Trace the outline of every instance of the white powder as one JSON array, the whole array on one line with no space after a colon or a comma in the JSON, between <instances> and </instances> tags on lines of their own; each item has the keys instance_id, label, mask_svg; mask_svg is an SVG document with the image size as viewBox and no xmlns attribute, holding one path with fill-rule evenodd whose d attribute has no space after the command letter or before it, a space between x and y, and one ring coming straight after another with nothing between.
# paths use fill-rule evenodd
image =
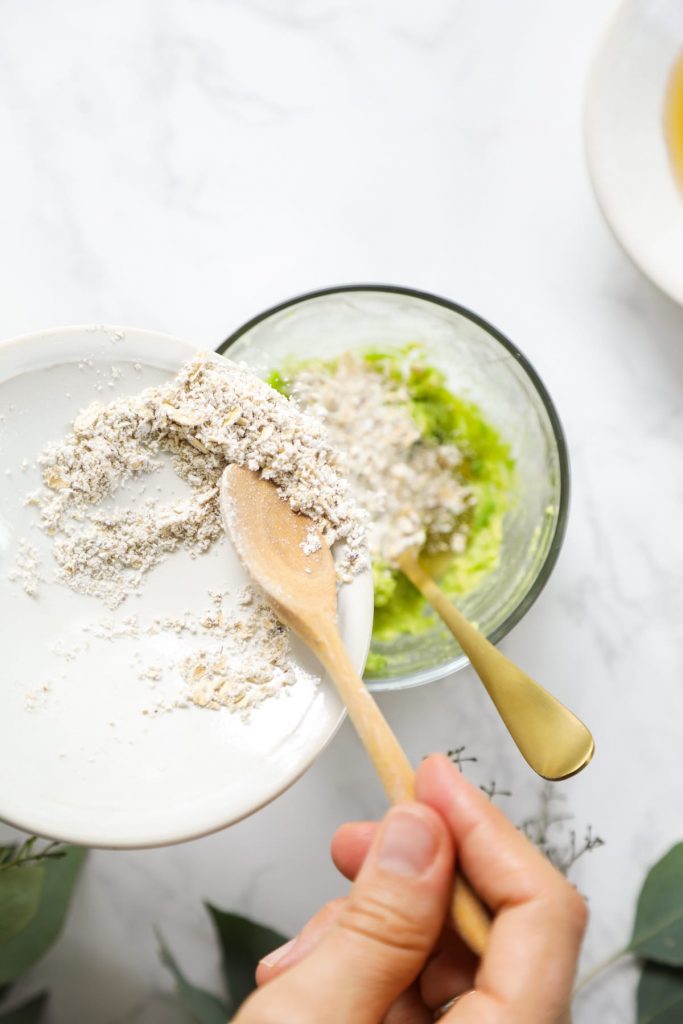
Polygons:
<instances>
[{"instance_id":1,"label":"white powder","mask_svg":"<svg viewBox=\"0 0 683 1024\"><path fill-rule=\"evenodd\" d=\"M194 555L206 551L222 532L216 485L225 466L234 462L272 479L292 508L311 517L327 542L344 541L344 555L337 570L344 581L364 564L365 521L363 512L347 490L343 461L329 445L322 425L243 368L214 354L200 354L184 366L174 381L104 405L94 402L75 417L72 432L40 455L44 487L27 501L39 507L43 529L55 536L54 550L58 579L78 591L97 596L113 608L139 587L144 573L182 545ZM111 509L103 506L127 480L156 471L168 455L175 472L190 487L188 498L165 503L154 498L137 507Z\"/></svg>"},{"instance_id":2,"label":"white powder","mask_svg":"<svg viewBox=\"0 0 683 1024\"><path fill-rule=\"evenodd\" d=\"M310 529L307 533L305 539L299 544L305 555L312 554L321 549L321 541L319 535L314 529Z\"/></svg>"},{"instance_id":3,"label":"white powder","mask_svg":"<svg viewBox=\"0 0 683 1024\"><path fill-rule=\"evenodd\" d=\"M161 680L163 676L163 667L154 663L153 665L148 665L138 670L137 675L139 679L153 682L157 682Z\"/></svg>"},{"instance_id":4,"label":"white powder","mask_svg":"<svg viewBox=\"0 0 683 1024\"><path fill-rule=\"evenodd\" d=\"M203 638L201 645L194 648L178 662L171 659L167 668L179 675L185 686L177 699L156 701L144 714L167 711L194 705L216 710L223 707L238 711L244 718L267 698L274 696L296 683L298 671L291 652L289 633L255 589L247 586L238 597L237 607L229 612L223 608L225 592L212 592L210 606L197 616L188 611L178 618L157 616L148 624L141 624L137 616L131 616L118 625L109 618L87 628L93 636L113 640L163 634ZM157 662L145 665L139 663L134 667L137 677L154 685L166 675L165 667Z\"/></svg>"},{"instance_id":5,"label":"white powder","mask_svg":"<svg viewBox=\"0 0 683 1024\"><path fill-rule=\"evenodd\" d=\"M49 646L50 652L62 658L66 661L75 661L82 653L86 653L89 649L89 642L75 644L67 648L62 641L59 640Z\"/></svg>"},{"instance_id":6,"label":"white powder","mask_svg":"<svg viewBox=\"0 0 683 1024\"><path fill-rule=\"evenodd\" d=\"M295 667L291 655L288 631L261 597L250 587L242 595L240 609L227 616L221 615L221 623L214 632L220 632L222 639L220 646L198 648L185 658L181 665L181 674L186 684L189 698L194 704L216 710L222 706L236 708L245 713L296 681Z\"/></svg>"},{"instance_id":7,"label":"white powder","mask_svg":"<svg viewBox=\"0 0 683 1024\"><path fill-rule=\"evenodd\" d=\"M343 460L330 445L322 425L245 369L214 354L198 354L169 382L105 404L94 402L77 415L67 436L48 446L38 458L44 485L26 501L39 510L41 527L52 537L57 580L78 591L101 599L113 609L141 587L146 572L181 547L194 556L206 551L223 533L217 486L226 464L242 465L272 481L292 508L309 516L327 543L343 542L337 575L343 583L366 564L365 514L349 492ZM248 591L235 611L224 612L221 594L213 594L211 606L199 617L187 611L177 618L157 616L144 627L134 615L117 624L111 618L88 630L93 636L115 640L156 633L205 638L202 643L167 663L143 664L139 655L132 668L144 686L155 687L169 669L179 676L183 691L178 698L155 703L145 714L193 705L214 709L227 707L244 716L268 698L285 691L301 676L290 651L288 632L261 598ZM184 498L163 501L161 488L144 484L145 501L123 503L129 480L147 478L168 463L188 489ZM25 550L24 587L31 587L34 551ZM320 543L313 529L306 543L312 553ZM116 383L119 374L111 373L108 383ZM72 650L58 652L71 661Z\"/></svg>"},{"instance_id":8,"label":"white powder","mask_svg":"<svg viewBox=\"0 0 683 1024\"><path fill-rule=\"evenodd\" d=\"M48 704L52 688L52 681L49 681L42 684L42 685L26 694L24 704L25 710L31 712L42 711Z\"/></svg>"},{"instance_id":9,"label":"white powder","mask_svg":"<svg viewBox=\"0 0 683 1024\"><path fill-rule=\"evenodd\" d=\"M19 538L18 547L15 563L15 568L9 572L7 578L12 582L20 583L27 595L31 597L37 596L40 584L43 580L40 557L37 549L24 538Z\"/></svg>"},{"instance_id":10,"label":"white powder","mask_svg":"<svg viewBox=\"0 0 683 1024\"><path fill-rule=\"evenodd\" d=\"M292 396L305 411L312 413L323 421L332 444L345 454L350 485L357 500L370 514L372 524L369 541L373 560L390 563L401 551L414 545L431 553L464 550L467 535L466 512L474 500L470 490L457 476L462 455L454 444L440 444L423 438L410 411L410 398L404 381L377 371L358 355L348 351L339 360L334 369L313 365L298 372L293 379Z\"/></svg>"}]
</instances>

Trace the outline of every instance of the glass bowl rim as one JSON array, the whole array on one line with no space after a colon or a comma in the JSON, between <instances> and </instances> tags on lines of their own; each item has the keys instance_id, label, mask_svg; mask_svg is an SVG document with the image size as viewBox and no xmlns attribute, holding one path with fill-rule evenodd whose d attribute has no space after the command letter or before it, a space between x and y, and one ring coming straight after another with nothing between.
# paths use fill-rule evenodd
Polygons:
<instances>
[{"instance_id":1,"label":"glass bowl rim","mask_svg":"<svg viewBox=\"0 0 683 1024\"><path fill-rule=\"evenodd\" d=\"M566 533L570 495L570 473L568 449L565 434L555 406L540 376L530 362L510 339L488 321L465 306L430 292L401 286L384 284L353 284L333 286L303 293L268 308L246 322L229 335L215 350L222 355L242 337L258 325L278 313L313 299L352 292L387 293L416 298L456 313L475 324L500 344L517 363L530 381L544 408L550 424L559 462L559 499L554 531L544 560L527 592L498 627L486 635L491 642L496 645L521 621L544 589L556 564ZM460 656L432 667L408 675L367 680L370 688L378 691L410 688L438 680L458 671L469 664L469 659L462 653Z\"/></svg>"}]
</instances>

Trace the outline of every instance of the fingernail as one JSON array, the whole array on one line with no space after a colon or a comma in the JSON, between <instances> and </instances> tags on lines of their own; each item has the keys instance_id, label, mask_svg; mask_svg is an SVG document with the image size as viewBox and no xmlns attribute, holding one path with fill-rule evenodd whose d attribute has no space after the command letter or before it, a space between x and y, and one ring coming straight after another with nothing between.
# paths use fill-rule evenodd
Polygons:
<instances>
[{"instance_id":1,"label":"fingernail","mask_svg":"<svg viewBox=\"0 0 683 1024\"><path fill-rule=\"evenodd\" d=\"M263 958L260 963L268 967L273 967L282 960L283 960L293 947L297 939L293 939L272 951Z\"/></svg>"},{"instance_id":2,"label":"fingernail","mask_svg":"<svg viewBox=\"0 0 683 1024\"><path fill-rule=\"evenodd\" d=\"M437 837L432 827L420 815L404 810L397 810L389 814L381 834L378 864L389 873L405 876L419 875L431 865L437 850Z\"/></svg>"}]
</instances>

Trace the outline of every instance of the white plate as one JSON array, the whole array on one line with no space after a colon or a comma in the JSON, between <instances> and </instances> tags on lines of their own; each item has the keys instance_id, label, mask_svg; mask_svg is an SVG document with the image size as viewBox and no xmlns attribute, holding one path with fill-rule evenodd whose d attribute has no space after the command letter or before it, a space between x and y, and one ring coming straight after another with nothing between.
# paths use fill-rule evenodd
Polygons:
<instances>
[{"instance_id":1,"label":"white plate","mask_svg":"<svg viewBox=\"0 0 683 1024\"><path fill-rule=\"evenodd\" d=\"M247 724L228 710L212 711L194 706L165 713L143 715L162 695L181 691L179 676L170 667L154 691L135 666L174 663L193 640L162 634L111 640L89 636L82 628L113 614L118 621L135 613L143 624L157 614L180 615L186 608L198 613L209 606L207 591L228 589L233 599L248 580L227 537L195 561L181 551L148 573L141 597L131 597L112 614L95 598L79 595L55 583L42 584L35 599L7 579L15 566L18 542L23 536L39 550L47 576L51 567L51 541L38 529L36 511L24 505L26 494L41 483L33 462L46 443L62 436L78 410L93 399L107 400L170 377L195 348L179 339L140 330L78 327L53 330L0 343L0 587L0 622L2 626L2 672L0 684L0 818L29 832L91 846L144 847L189 839L231 824L267 803L298 778L332 737L344 714L329 679L316 686L317 663L294 637L293 647L302 678L295 686L254 710ZM340 631L357 669L362 671L369 646L372 621L372 584L368 573L340 591ZM112 365L123 374L110 388Z\"/></svg>"},{"instance_id":2,"label":"white plate","mask_svg":"<svg viewBox=\"0 0 683 1024\"><path fill-rule=\"evenodd\" d=\"M589 83L585 123L588 164L597 198L608 223L630 257L649 278L675 300L683 304L683 197L674 179L664 133L665 94L676 59L683 50L683 3L679 0L626 0L617 12L595 60Z\"/></svg>"}]
</instances>

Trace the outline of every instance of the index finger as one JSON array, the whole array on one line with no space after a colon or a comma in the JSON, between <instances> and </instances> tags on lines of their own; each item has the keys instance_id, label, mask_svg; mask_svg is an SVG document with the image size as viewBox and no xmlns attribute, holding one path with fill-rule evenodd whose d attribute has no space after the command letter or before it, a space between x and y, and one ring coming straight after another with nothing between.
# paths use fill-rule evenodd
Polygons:
<instances>
[{"instance_id":1,"label":"index finger","mask_svg":"<svg viewBox=\"0 0 683 1024\"><path fill-rule=\"evenodd\" d=\"M495 915L488 946L476 977L474 992L462 998L446 1019L460 1022L508 1020L512 1009L529 1024L559 1021L569 1004L579 950L587 918L585 902L571 885L483 793L468 783L456 767L438 754L423 762L416 775L416 797L438 811L450 827L464 874Z\"/></svg>"},{"instance_id":2,"label":"index finger","mask_svg":"<svg viewBox=\"0 0 683 1024\"><path fill-rule=\"evenodd\" d=\"M360 821L346 823L339 827L332 838L331 853L333 861L338 870L350 881L354 881L364 862L378 828L378 823L373 821Z\"/></svg>"}]
</instances>

